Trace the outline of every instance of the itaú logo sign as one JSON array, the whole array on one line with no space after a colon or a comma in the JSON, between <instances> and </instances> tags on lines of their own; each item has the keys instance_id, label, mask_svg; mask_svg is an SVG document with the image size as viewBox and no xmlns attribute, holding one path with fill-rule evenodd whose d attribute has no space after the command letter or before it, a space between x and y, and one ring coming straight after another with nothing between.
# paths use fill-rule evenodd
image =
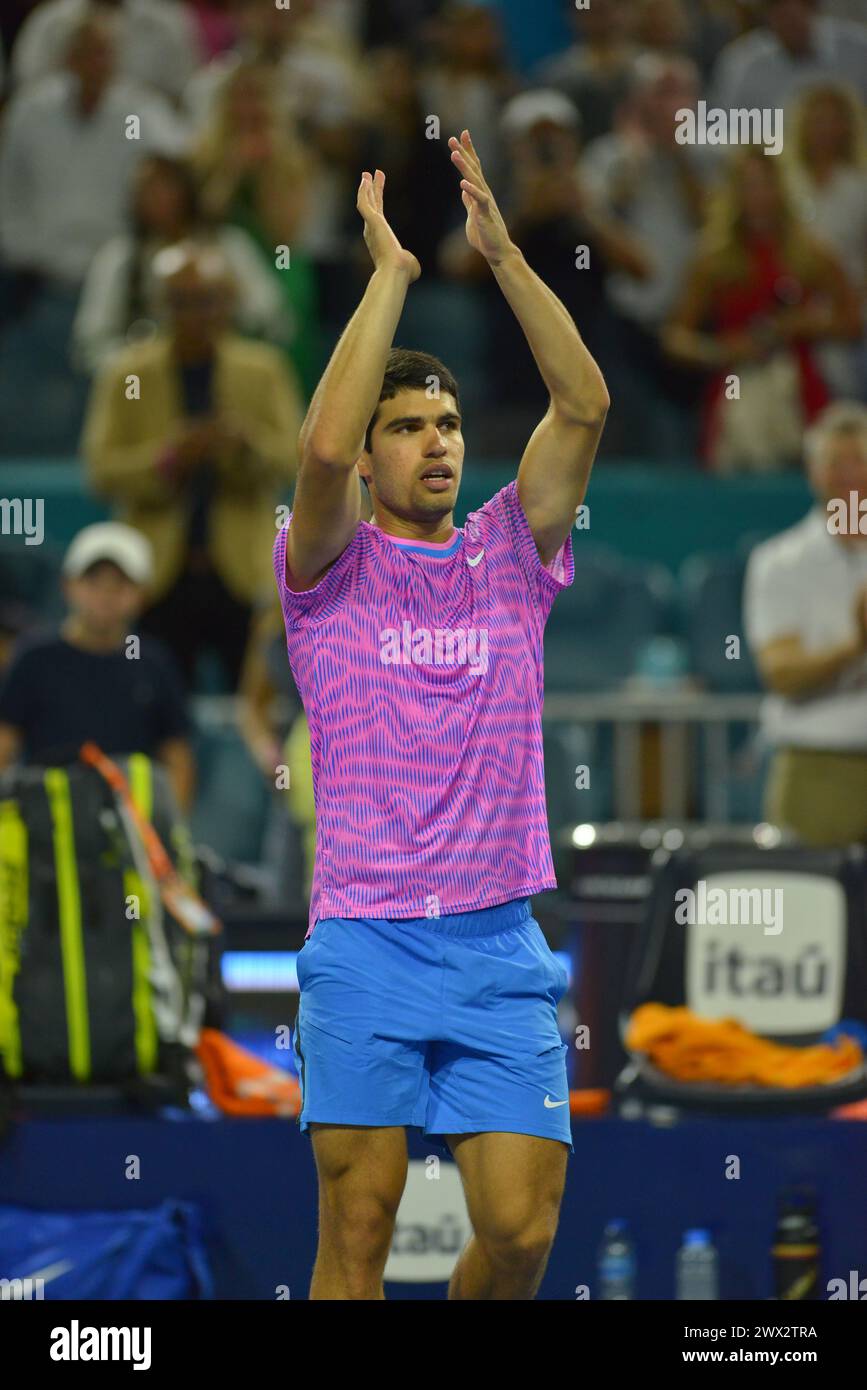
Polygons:
<instances>
[{"instance_id":1,"label":"ita\u00fa logo sign","mask_svg":"<svg viewBox=\"0 0 867 1390\"><path fill-rule=\"evenodd\" d=\"M385 1281L423 1283L448 1281L461 1251L472 1233L458 1170L454 1163L433 1156L424 1161L410 1161L406 1185L397 1216L391 1249L384 1273Z\"/></svg>"},{"instance_id":2,"label":"ita\u00fa logo sign","mask_svg":"<svg viewBox=\"0 0 867 1390\"><path fill-rule=\"evenodd\" d=\"M685 979L688 1006L704 1018L734 1017L757 1033L778 1035L820 1032L837 1023L841 1015L846 965L846 898L838 882L815 875L770 871L759 874L731 872L707 877L708 902L720 891L731 901L738 891L759 889L773 893L772 902L784 901L785 913L775 911L772 931L767 931L768 921L738 914L723 916L709 912L686 924Z\"/></svg>"}]
</instances>

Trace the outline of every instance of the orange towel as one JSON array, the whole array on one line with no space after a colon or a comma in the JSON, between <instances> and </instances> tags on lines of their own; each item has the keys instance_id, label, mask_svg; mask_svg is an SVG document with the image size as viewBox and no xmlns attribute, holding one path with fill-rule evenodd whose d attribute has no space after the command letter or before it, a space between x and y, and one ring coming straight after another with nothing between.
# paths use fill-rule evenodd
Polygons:
<instances>
[{"instance_id":1,"label":"orange towel","mask_svg":"<svg viewBox=\"0 0 867 1390\"><path fill-rule=\"evenodd\" d=\"M207 1091L214 1104L227 1114L257 1116L275 1115L293 1116L299 1113L301 1102L300 1087L295 1079L280 1069L269 1066L216 1029L202 1029L195 1050L204 1070Z\"/></svg>"},{"instance_id":2,"label":"orange towel","mask_svg":"<svg viewBox=\"0 0 867 1390\"><path fill-rule=\"evenodd\" d=\"M754 1034L733 1019L708 1020L698 1017L688 1008L649 1003L639 1007L632 1015L625 1039L630 1050L645 1052L656 1067L670 1076L683 1081L738 1085L746 1084L793 1088L824 1084L844 1076L862 1063L864 1054L858 1042L848 1037L809 1047L795 1047L772 1043Z\"/></svg>"}]
</instances>

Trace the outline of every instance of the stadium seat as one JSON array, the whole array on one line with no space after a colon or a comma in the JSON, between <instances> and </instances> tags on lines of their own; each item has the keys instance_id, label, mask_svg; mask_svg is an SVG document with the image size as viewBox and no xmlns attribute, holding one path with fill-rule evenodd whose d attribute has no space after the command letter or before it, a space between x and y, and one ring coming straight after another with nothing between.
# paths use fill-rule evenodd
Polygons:
<instances>
[{"instance_id":1,"label":"stadium seat","mask_svg":"<svg viewBox=\"0 0 867 1390\"><path fill-rule=\"evenodd\" d=\"M232 728L222 729L198 727L194 737L194 749L198 770L197 797L191 820L192 835L195 841L209 846L224 859L252 862L259 859L268 806L268 789L260 773L253 763L238 733Z\"/></svg>"},{"instance_id":2,"label":"stadium seat","mask_svg":"<svg viewBox=\"0 0 867 1390\"><path fill-rule=\"evenodd\" d=\"M589 692L616 688L634 671L637 658L649 639L664 629L672 602L673 582L667 570L659 566L628 561L606 547L575 545L575 578L573 584L558 595L546 627L545 646L546 689L563 692Z\"/></svg>"},{"instance_id":3,"label":"stadium seat","mask_svg":"<svg viewBox=\"0 0 867 1390\"><path fill-rule=\"evenodd\" d=\"M752 692L759 689L760 683L744 634L742 606L742 592L749 547L744 544L734 553L692 555L683 564L679 574L683 630L688 644L693 672L711 691L722 693ZM726 639L731 635L740 636L740 655L737 660L726 657Z\"/></svg>"},{"instance_id":4,"label":"stadium seat","mask_svg":"<svg viewBox=\"0 0 867 1390\"><path fill-rule=\"evenodd\" d=\"M756 1035L789 1046L810 1047L844 1019L863 1029L867 1022L867 860L864 849L820 850L791 845L772 848L719 844L713 847L675 851L657 863L643 922L628 969L619 1021L624 1048L629 1021L637 1006L653 1002L671 1007L686 1006L701 1019L734 1018ZM654 1067L643 1053L632 1053L616 1084L617 1096L701 1110L750 1113L821 1111L867 1097L867 1066L839 1081L803 1088L715 1084L677 1080ZM680 889L696 890L702 880L710 888L781 890L780 931L756 924L695 925L678 919Z\"/></svg>"}]
</instances>

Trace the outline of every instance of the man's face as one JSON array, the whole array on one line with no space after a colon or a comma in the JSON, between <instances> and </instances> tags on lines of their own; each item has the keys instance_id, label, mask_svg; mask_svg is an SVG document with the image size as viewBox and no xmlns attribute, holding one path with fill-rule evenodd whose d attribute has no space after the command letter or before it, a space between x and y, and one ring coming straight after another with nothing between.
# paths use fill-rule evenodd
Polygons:
<instances>
[{"instance_id":1,"label":"man's face","mask_svg":"<svg viewBox=\"0 0 867 1390\"><path fill-rule=\"evenodd\" d=\"M194 266L186 266L166 282L166 304L172 329L177 339L183 344L209 350L213 349L226 329L230 318L231 287L219 277L201 275Z\"/></svg>"},{"instance_id":2,"label":"man's face","mask_svg":"<svg viewBox=\"0 0 867 1390\"><path fill-rule=\"evenodd\" d=\"M858 494L858 501L867 500L867 432L842 433L827 440L813 468L813 482L815 491L826 504L833 499L842 499L848 504L850 492Z\"/></svg>"},{"instance_id":3,"label":"man's face","mask_svg":"<svg viewBox=\"0 0 867 1390\"><path fill-rule=\"evenodd\" d=\"M371 436L371 452L362 454L358 469L370 482L371 496L393 515L412 521L429 521L448 516L454 509L461 478L464 450L460 415L454 397L446 392L431 400L424 389L400 390L393 399L380 402L378 417ZM429 477L434 471L443 474L440 478Z\"/></svg>"},{"instance_id":4,"label":"man's face","mask_svg":"<svg viewBox=\"0 0 867 1390\"><path fill-rule=\"evenodd\" d=\"M127 577L112 561L97 561L82 577L65 580L66 599L71 610L91 632L108 633L127 630L140 611L144 596L142 587Z\"/></svg>"}]
</instances>

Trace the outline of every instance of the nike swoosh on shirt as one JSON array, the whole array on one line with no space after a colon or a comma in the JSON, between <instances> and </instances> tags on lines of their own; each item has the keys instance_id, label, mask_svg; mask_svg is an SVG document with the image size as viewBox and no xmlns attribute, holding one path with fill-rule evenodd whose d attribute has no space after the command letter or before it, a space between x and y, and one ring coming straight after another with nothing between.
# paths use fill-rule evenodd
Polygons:
<instances>
[{"instance_id":1,"label":"nike swoosh on shirt","mask_svg":"<svg viewBox=\"0 0 867 1390\"><path fill-rule=\"evenodd\" d=\"M471 567L475 567L480 562L484 555L484 549L482 549L475 557L467 559L467 564Z\"/></svg>"},{"instance_id":2,"label":"nike swoosh on shirt","mask_svg":"<svg viewBox=\"0 0 867 1390\"><path fill-rule=\"evenodd\" d=\"M544 1108L554 1108L568 1103L568 1099L557 1101L552 1101L547 1093L544 1100Z\"/></svg>"}]
</instances>

